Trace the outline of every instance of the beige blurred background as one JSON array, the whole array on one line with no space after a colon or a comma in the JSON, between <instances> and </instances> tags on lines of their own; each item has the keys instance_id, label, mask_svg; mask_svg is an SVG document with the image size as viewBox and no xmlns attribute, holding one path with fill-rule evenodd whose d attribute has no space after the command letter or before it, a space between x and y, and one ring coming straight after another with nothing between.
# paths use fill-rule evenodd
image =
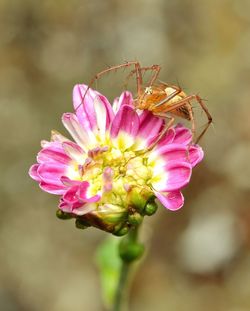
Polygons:
<instances>
[{"instance_id":1,"label":"beige blurred background","mask_svg":"<svg viewBox=\"0 0 250 311\"><path fill-rule=\"evenodd\" d=\"M102 310L97 267L93 259L96 246L106 237L106 233L93 229L84 231L76 230L72 221L60 221L55 216L57 197L42 192L36 183L29 178L27 172L30 165L34 163L41 139L49 139L51 129L56 129L66 134L60 120L63 112L72 111L71 96L73 84L81 82L88 83L93 75L109 65L118 64L128 60L139 60L144 65L158 64L162 65L161 80L178 83L189 93L198 93L204 98L214 119L214 126L210 128L201 143L205 151L205 161L194 170L191 183L185 190L186 204L180 212L172 213L162 207L152 219L147 219L143 233L149 244L150 250L140 268L133 284L130 310L135 311L190 311L245 311L250 310L250 161L250 0L213 0L209 1L181 0L130 0L124 1L88 0L58 1L0 0L0 118L1 156L0 273L0 309L4 311L29 310L35 311ZM98 82L98 89L111 98L122 91L122 80L119 73L112 73ZM205 120L199 109L195 108L197 119Z\"/></svg>"}]
</instances>

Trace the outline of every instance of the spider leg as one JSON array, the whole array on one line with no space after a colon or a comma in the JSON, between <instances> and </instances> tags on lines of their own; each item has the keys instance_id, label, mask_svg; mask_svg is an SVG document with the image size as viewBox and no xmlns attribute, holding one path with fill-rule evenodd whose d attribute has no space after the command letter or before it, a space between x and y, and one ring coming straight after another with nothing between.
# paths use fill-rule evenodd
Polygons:
<instances>
[{"instance_id":1,"label":"spider leg","mask_svg":"<svg viewBox=\"0 0 250 311\"><path fill-rule=\"evenodd\" d=\"M202 100L198 95L195 95L195 97L197 101L203 110L206 114L208 121L207 125L206 126L199 136L197 138L195 142L197 144L199 141L203 136L209 127L212 122L212 117L209 112L206 106Z\"/></svg>"},{"instance_id":2,"label":"spider leg","mask_svg":"<svg viewBox=\"0 0 250 311\"><path fill-rule=\"evenodd\" d=\"M174 124L174 119L175 121L174 117L171 117L167 115L163 114L160 114L156 116L158 116L164 118L165 123L164 127L157 138L156 141L153 142L147 149L147 151L150 151L155 148L155 147L164 136L167 132L170 127ZM169 121L166 123L167 118Z\"/></svg>"},{"instance_id":3,"label":"spider leg","mask_svg":"<svg viewBox=\"0 0 250 311\"><path fill-rule=\"evenodd\" d=\"M150 69L154 70L154 73L149 83L148 82L148 86L152 86L158 77L161 69L162 68L158 65L154 65L150 67L152 68ZM149 69L151 68L149 67L148 67Z\"/></svg>"},{"instance_id":4,"label":"spider leg","mask_svg":"<svg viewBox=\"0 0 250 311\"><path fill-rule=\"evenodd\" d=\"M151 78L149 84L148 82L148 86L150 86L154 83L158 76L160 72L161 68L159 65L153 65L151 66L145 67L141 67L139 70L142 72L140 73L145 72L150 70L154 72L153 76ZM126 78L125 80L124 87L126 90L128 83L129 79L136 73L136 69L133 69Z\"/></svg>"},{"instance_id":5,"label":"spider leg","mask_svg":"<svg viewBox=\"0 0 250 311\"><path fill-rule=\"evenodd\" d=\"M174 118L174 117L169 116L165 114L160 114L156 116L158 116L164 118L165 124L163 128L156 139L146 150L142 150L137 152L137 156L139 153L140 155L143 154L148 153L146 152L150 151L155 148L155 147L164 136L167 132L169 128L173 125L175 119ZM166 123L167 118L169 121Z\"/></svg>"},{"instance_id":6,"label":"spider leg","mask_svg":"<svg viewBox=\"0 0 250 311\"><path fill-rule=\"evenodd\" d=\"M136 76L137 84L137 89L138 93L141 92L142 84L142 77L140 69L141 67L139 62L137 61L128 61L128 62L110 67L103 70L95 75L91 80L84 94L80 104L76 108L76 110L81 106L84 101L85 98L87 93L95 81L97 80L103 75L109 72L118 70L118 69L122 68L126 68L134 65L135 67Z\"/></svg>"},{"instance_id":7,"label":"spider leg","mask_svg":"<svg viewBox=\"0 0 250 311\"><path fill-rule=\"evenodd\" d=\"M192 108L192 104L191 106L190 102L187 102L186 106L189 114L190 119L192 126L191 124L192 137L196 136L195 135L195 123L194 114Z\"/></svg>"}]
</instances>

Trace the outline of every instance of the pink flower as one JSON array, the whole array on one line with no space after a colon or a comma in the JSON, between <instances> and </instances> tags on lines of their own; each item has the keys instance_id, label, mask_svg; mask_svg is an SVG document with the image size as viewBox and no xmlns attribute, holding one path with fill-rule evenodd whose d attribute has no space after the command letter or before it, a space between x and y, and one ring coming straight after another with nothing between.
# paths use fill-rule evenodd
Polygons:
<instances>
[{"instance_id":1,"label":"pink flower","mask_svg":"<svg viewBox=\"0 0 250 311\"><path fill-rule=\"evenodd\" d=\"M199 146L191 143L192 137L190 130L180 125L170 128L166 134L156 145L153 150L147 150L157 138L164 126L164 120L152 115L149 111L138 112L134 110L132 94L126 91L114 102L113 107L103 95L91 89L87 92L83 104L82 101L87 85L75 85L73 92L73 102L76 113L65 113L62 117L62 122L72 137L73 142L57 132L52 132L51 141L42 141L42 150L38 153L37 162L30 169L29 173L32 178L37 181L43 190L53 194L60 195L60 202L59 209L76 217L87 215L94 215L100 217L116 213L120 216L126 217L132 204L131 193L137 193L144 205L154 195L168 210L177 210L183 206L184 200L181 189L189 183L193 167L203 159L203 151Z\"/></svg>"}]
</instances>

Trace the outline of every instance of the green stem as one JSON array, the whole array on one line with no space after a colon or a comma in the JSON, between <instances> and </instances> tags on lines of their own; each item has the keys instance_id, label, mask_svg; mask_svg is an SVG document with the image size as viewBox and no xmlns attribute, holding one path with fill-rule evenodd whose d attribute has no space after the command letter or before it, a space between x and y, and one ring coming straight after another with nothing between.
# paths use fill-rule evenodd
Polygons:
<instances>
[{"instance_id":1,"label":"green stem","mask_svg":"<svg viewBox=\"0 0 250 311\"><path fill-rule=\"evenodd\" d=\"M122 264L121 267L119 280L115 296L113 311L123 311L127 310L128 286L128 281L131 268L131 264L142 255L143 251L143 246L137 243L138 231L138 226L133 229L131 229L127 236L121 241L120 248L120 256L122 260Z\"/></svg>"},{"instance_id":2,"label":"green stem","mask_svg":"<svg viewBox=\"0 0 250 311\"><path fill-rule=\"evenodd\" d=\"M119 311L123 310L125 311L127 308L127 282L129 271L130 265L131 264L123 261L121 269L119 281L116 293L113 311Z\"/></svg>"}]
</instances>

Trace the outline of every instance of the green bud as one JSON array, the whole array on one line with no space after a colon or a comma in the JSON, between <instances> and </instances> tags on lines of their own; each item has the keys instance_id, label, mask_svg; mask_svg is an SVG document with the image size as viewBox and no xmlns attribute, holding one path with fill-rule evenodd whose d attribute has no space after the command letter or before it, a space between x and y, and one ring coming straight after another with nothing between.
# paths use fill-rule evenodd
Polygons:
<instances>
[{"instance_id":1,"label":"green bud","mask_svg":"<svg viewBox=\"0 0 250 311\"><path fill-rule=\"evenodd\" d=\"M56 216L60 219L65 220L73 218L71 217L73 216L69 213L63 212L62 210L58 209L56 212Z\"/></svg>"},{"instance_id":2,"label":"green bud","mask_svg":"<svg viewBox=\"0 0 250 311\"><path fill-rule=\"evenodd\" d=\"M144 247L143 244L140 243L130 242L126 240L122 240L120 244L119 245L119 254L122 260L126 262L131 262L138 259L142 256L144 251Z\"/></svg>"},{"instance_id":3,"label":"green bud","mask_svg":"<svg viewBox=\"0 0 250 311\"><path fill-rule=\"evenodd\" d=\"M91 226L85 221L81 219L76 218L78 219L75 220L75 224L76 228L81 229L86 229Z\"/></svg>"},{"instance_id":4,"label":"green bud","mask_svg":"<svg viewBox=\"0 0 250 311\"><path fill-rule=\"evenodd\" d=\"M136 226L141 224L143 220L143 216L137 212L134 213L129 215L128 218L128 222L132 225Z\"/></svg>"},{"instance_id":5,"label":"green bud","mask_svg":"<svg viewBox=\"0 0 250 311\"><path fill-rule=\"evenodd\" d=\"M144 210L145 215L150 216L154 214L157 210L157 208L158 208L156 203L151 201L152 202L148 202L145 207Z\"/></svg>"},{"instance_id":6,"label":"green bud","mask_svg":"<svg viewBox=\"0 0 250 311\"><path fill-rule=\"evenodd\" d=\"M126 225L122 227L120 226L119 225L117 229L115 229L115 232L114 230L113 235L118 236L122 236L126 235L129 231L130 228Z\"/></svg>"}]
</instances>

